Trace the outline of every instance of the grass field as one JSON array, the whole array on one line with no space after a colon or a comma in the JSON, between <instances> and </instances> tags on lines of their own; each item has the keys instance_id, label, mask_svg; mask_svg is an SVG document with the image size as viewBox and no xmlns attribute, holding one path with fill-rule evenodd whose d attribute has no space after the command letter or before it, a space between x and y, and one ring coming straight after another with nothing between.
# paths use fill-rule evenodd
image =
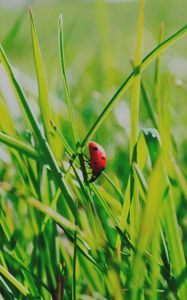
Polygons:
<instances>
[{"instance_id":1,"label":"grass field","mask_svg":"<svg viewBox=\"0 0 187 300\"><path fill-rule=\"evenodd\" d=\"M56 1L30 1L30 6L24 1L6 1L0 0L0 209L0 299L11 299L120 300L125 299L132 300L187 299L187 267L186 263L187 249L187 140L186 136L187 114L186 106L187 88L187 4L186 0L92 1ZM92 171L86 161L89 156L88 141L95 141L105 149L108 163L106 169L93 183L89 182Z\"/></svg>"}]
</instances>

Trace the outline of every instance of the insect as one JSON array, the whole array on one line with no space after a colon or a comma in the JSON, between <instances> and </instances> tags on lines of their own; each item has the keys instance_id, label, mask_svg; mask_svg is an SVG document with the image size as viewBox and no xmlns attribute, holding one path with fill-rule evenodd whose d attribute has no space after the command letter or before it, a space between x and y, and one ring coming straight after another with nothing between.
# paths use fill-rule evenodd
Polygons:
<instances>
[{"instance_id":1,"label":"insect","mask_svg":"<svg viewBox=\"0 0 187 300\"><path fill-rule=\"evenodd\" d=\"M100 175L105 168L107 163L107 159L106 154L103 148L98 144L96 142L90 141L89 144L90 163L90 167L92 171L92 176L90 180L88 181L92 182L96 180Z\"/></svg>"}]
</instances>

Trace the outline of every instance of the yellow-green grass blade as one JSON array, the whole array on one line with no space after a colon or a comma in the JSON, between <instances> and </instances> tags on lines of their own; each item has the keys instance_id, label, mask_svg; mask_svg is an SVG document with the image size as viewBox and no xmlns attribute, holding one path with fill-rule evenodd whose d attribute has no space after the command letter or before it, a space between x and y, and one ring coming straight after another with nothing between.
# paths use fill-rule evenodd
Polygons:
<instances>
[{"instance_id":1,"label":"yellow-green grass blade","mask_svg":"<svg viewBox=\"0 0 187 300\"><path fill-rule=\"evenodd\" d=\"M130 163L137 160L137 158L134 154L134 149L137 141L138 135L138 125L139 113L140 93L140 89L141 71L140 73L141 66L142 46L143 34L144 12L144 0L139 0L139 10L138 27L137 34L136 51L135 56L134 67L137 73L136 74L132 88L131 102L130 125ZM131 173L130 180L130 191L131 189L130 198L131 205L130 208L130 230L131 238L133 242L135 241L139 226L140 209L139 200L139 194L138 187Z\"/></svg>"},{"instance_id":2,"label":"yellow-green grass blade","mask_svg":"<svg viewBox=\"0 0 187 300\"><path fill-rule=\"evenodd\" d=\"M67 106L70 120L71 125L74 138L75 145L77 145L77 143L79 140L77 125L72 103L69 89L67 79L65 61L64 49L63 32L63 19L62 15L60 15L59 20L59 46L60 58L62 74L64 89Z\"/></svg>"},{"instance_id":3,"label":"yellow-green grass blade","mask_svg":"<svg viewBox=\"0 0 187 300\"><path fill-rule=\"evenodd\" d=\"M46 136L50 146L53 145L51 141L52 137L50 133L51 131L50 121L52 117L48 92L47 84L44 71L44 66L43 64L41 52L37 35L36 30L34 19L31 8L31 6L29 10L30 14L31 32L33 49L35 65L36 72L38 85L38 97L41 115Z\"/></svg>"},{"instance_id":4,"label":"yellow-green grass blade","mask_svg":"<svg viewBox=\"0 0 187 300\"><path fill-rule=\"evenodd\" d=\"M109 101L89 131L83 140L81 144L82 147L84 147L86 143L96 132L105 119L121 97L123 96L128 89L133 83L135 79L137 71L138 70L134 69L127 78L122 84ZM186 25L180 29L175 33L165 40L159 45L155 48L142 60L140 72L143 72L158 56L166 51L168 47L169 47L178 40L184 36L187 32L187 25Z\"/></svg>"},{"instance_id":5,"label":"yellow-green grass blade","mask_svg":"<svg viewBox=\"0 0 187 300\"><path fill-rule=\"evenodd\" d=\"M29 294L29 290L19 281L5 268L1 265L0 266L0 274L1 274L12 284L20 291L20 293L24 295L24 296L28 296Z\"/></svg>"},{"instance_id":6,"label":"yellow-green grass blade","mask_svg":"<svg viewBox=\"0 0 187 300\"><path fill-rule=\"evenodd\" d=\"M137 252L134 258L132 266L131 275L129 280L130 286L130 299L137 300L140 295L144 283L145 269L144 256L147 250L149 249L150 243L154 229L155 222L160 219L160 216L162 208L162 201L164 201L164 197L167 185L167 182L165 177L163 164L161 156L157 161L152 172L150 176L148 192L146 204L142 219L142 223L139 232L138 240L137 245Z\"/></svg>"},{"instance_id":7,"label":"yellow-green grass blade","mask_svg":"<svg viewBox=\"0 0 187 300\"><path fill-rule=\"evenodd\" d=\"M131 105L131 111L130 132L130 161L132 160L133 156L134 147L136 143L138 136L138 119L139 111L140 91L141 70L141 60L143 32L144 12L144 0L140 0L139 3L139 10L138 27L137 36L136 49L134 65L134 68L136 71L135 77L132 88Z\"/></svg>"}]
</instances>

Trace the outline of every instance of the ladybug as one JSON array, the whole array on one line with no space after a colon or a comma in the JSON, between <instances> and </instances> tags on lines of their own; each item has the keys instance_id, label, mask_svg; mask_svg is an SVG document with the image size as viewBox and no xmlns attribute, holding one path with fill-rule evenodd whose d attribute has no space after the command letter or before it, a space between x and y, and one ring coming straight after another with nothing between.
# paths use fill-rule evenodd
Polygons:
<instances>
[{"instance_id":1,"label":"ladybug","mask_svg":"<svg viewBox=\"0 0 187 300\"><path fill-rule=\"evenodd\" d=\"M107 163L107 159L106 154L104 150L101 145L97 144L96 142L90 141L89 144L90 163L90 167L92 171L92 176L89 182L92 182L96 180L100 175L105 168Z\"/></svg>"}]
</instances>

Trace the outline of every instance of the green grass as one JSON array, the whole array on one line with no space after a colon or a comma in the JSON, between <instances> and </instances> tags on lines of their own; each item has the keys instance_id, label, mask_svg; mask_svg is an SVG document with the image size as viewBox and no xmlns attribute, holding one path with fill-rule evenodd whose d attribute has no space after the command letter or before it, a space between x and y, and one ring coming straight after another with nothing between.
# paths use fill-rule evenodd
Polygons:
<instances>
[{"instance_id":1,"label":"green grass","mask_svg":"<svg viewBox=\"0 0 187 300\"><path fill-rule=\"evenodd\" d=\"M112 54L111 49L107 42L109 23L106 3L97 0L96 9L96 20L103 49L95 58L91 55L86 66L81 65L82 57L78 68L81 74L76 83L72 83L71 73L64 60L68 61L69 53L66 49L66 24L61 14L57 22L55 39L59 49L55 52L59 66L53 74L58 73L59 81L51 93L48 84L48 68L53 61L44 65L43 53L37 28L39 21L29 8L32 47L28 52L33 54L36 75L37 92L32 85L24 84L26 77L23 71L19 77L8 54L22 27L25 14L25 8L20 14L0 46L0 56L2 79L7 85L0 90L0 142L2 153L0 164L0 290L2 299L89 299L127 299L134 300L185 299L187 294L186 265L187 246L186 241L186 199L187 201L185 138L184 134L179 138L177 132L178 126L174 118L177 101L173 101L174 95L186 99L185 90L179 91L172 74L168 70L164 73L163 55L170 49L175 49L182 39L186 39L187 24L175 29L169 36L163 23L156 30L159 36L158 44L142 59L146 13L143 0L133 3L140 15L133 13L137 21L137 39L132 69L129 75L122 75L118 88L112 81L112 73L107 64L107 59L111 60ZM105 172L93 183L89 183L84 155L88 155L87 143L91 139L98 141L108 152L108 165ZM119 105L125 102L130 115L129 136L120 124ZM107 86L114 94L105 102L101 94L90 97L90 78L103 91ZM15 96L13 106L20 106L19 118L13 113L9 100L11 90ZM74 37L74 42L82 46L79 36ZM181 125L185 133L185 121L181 121ZM122 35L119 40L127 42ZM85 75L84 84L80 80ZM127 117L125 110L123 120ZM147 74L151 75L153 79L148 78Z\"/></svg>"}]
</instances>

